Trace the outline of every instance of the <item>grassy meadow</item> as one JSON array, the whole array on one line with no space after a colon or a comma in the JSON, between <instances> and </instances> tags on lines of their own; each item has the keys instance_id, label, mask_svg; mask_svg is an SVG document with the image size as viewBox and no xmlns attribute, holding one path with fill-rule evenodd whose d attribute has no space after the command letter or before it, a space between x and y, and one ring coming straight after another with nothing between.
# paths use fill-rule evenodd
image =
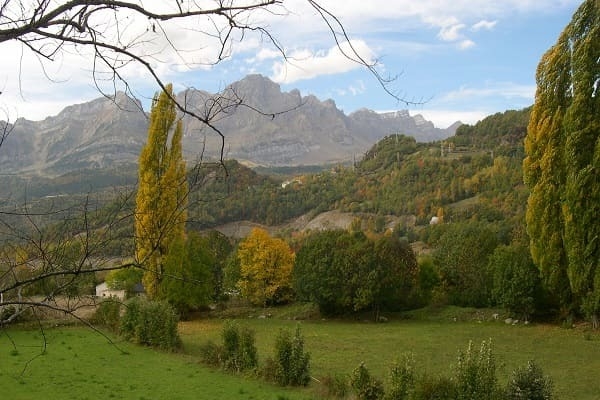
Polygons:
<instances>
[{"instance_id":1,"label":"grassy meadow","mask_svg":"<svg viewBox=\"0 0 600 400\"><path fill-rule=\"evenodd\" d=\"M101 335L83 327L49 329L44 332L47 345L46 352L42 355L44 340L39 330L0 330L0 398L14 400L43 399L47 400L124 399L130 400L159 399L247 399L300 400L308 398L306 393L275 387L253 379L230 375L202 366L192 357L181 354L170 354L126 343L111 344Z\"/></svg>"},{"instance_id":2,"label":"grassy meadow","mask_svg":"<svg viewBox=\"0 0 600 400\"><path fill-rule=\"evenodd\" d=\"M536 360L546 374L551 376L555 385L555 393L559 399L597 399L600 392L600 337L597 333L587 334L581 329L566 329L555 326L538 324L510 326L501 321L491 321L491 311L469 315L458 309L447 309L442 317L399 319L377 324L365 321L306 320L294 321L276 316L266 319L256 318L260 312L236 320L239 326L247 326L255 330L260 361L273 354L275 338L280 329L294 330L299 324L305 339L305 347L311 354L312 376L318 379L328 375L349 374L362 360L374 375L384 379L391 362L410 351L414 356L418 373L450 375L459 349L465 350L470 340L478 347L482 340L492 339L500 384L505 384L511 371L531 359ZM128 399L303 399L318 398L316 382L307 389L282 389L249 377L228 375L203 366L198 362L200 345L209 340L219 342L224 319L213 318L182 322L179 327L184 349L181 353L170 354L118 341L113 345L104 337L84 327L64 327L45 330L47 350L42 354L44 340L39 330L0 330L0 383L4 399L88 399L105 398Z\"/></svg>"},{"instance_id":3,"label":"grassy meadow","mask_svg":"<svg viewBox=\"0 0 600 400\"><path fill-rule=\"evenodd\" d=\"M590 336L578 329L566 329L549 325L506 325L504 321L484 322L460 320L456 322L451 318L446 320L404 320L385 323L332 321L295 321L253 318L238 321L240 326L248 326L255 330L259 355L263 358L273 354L275 338L279 329L295 329L299 323L305 339L305 347L311 354L311 373L317 379L326 375L348 374L362 362L378 377L385 378L391 363L408 352L414 355L418 373L440 374L450 376L459 350L465 350L471 340L477 350L483 340L491 339L497 364L499 382L504 386L513 370L526 364L528 360L535 360L554 381L555 394L561 399L598 399L600 391L600 337L597 333ZM194 355L198 352L198 344L209 338L218 342L223 321L215 319L182 323L180 330L186 353Z\"/></svg>"}]
</instances>

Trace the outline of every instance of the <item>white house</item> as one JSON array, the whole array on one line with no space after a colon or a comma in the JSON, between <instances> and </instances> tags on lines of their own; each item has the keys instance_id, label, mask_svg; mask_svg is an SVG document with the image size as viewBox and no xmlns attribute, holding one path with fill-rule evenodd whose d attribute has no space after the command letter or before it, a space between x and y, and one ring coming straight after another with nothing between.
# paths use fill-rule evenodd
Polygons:
<instances>
[{"instance_id":1,"label":"white house","mask_svg":"<svg viewBox=\"0 0 600 400\"><path fill-rule=\"evenodd\" d=\"M106 282L103 282L103 283L96 285L95 292L96 290L96 296L99 297L104 297L106 298L111 297L115 297L119 299L120 300L124 300L126 296L126 291L124 290L113 290L109 288Z\"/></svg>"}]
</instances>

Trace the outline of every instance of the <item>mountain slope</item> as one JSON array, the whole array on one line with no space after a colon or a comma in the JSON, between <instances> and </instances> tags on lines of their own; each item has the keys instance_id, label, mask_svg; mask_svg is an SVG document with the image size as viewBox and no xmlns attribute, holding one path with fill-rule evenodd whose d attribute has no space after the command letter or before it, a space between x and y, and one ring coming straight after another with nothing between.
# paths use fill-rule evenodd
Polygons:
<instances>
[{"instance_id":1,"label":"mountain slope","mask_svg":"<svg viewBox=\"0 0 600 400\"><path fill-rule=\"evenodd\" d=\"M255 164L272 166L321 164L348 161L361 156L373 143L387 135L398 133L414 136L419 141L431 141L453 135L456 125L446 130L438 129L419 115L412 117L405 111L382 114L364 109L346 116L332 100L321 101L312 95L302 96L298 90L282 92L279 85L260 75L250 75L228 87L218 95L191 89L177 95L187 108L201 116L211 115L216 128L226 137L223 157ZM120 93L114 99L100 98L87 103L69 106L56 116L37 122L18 119L13 131L0 149L0 168L3 173L40 174L52 176L82 169L113 167L137 162L139 152L146 139L147 119L139 103ZM213 159L221 156L221 144L219 135L191 117L185 117L184 155L188 160Z\"/></svg>"}]
</instances>

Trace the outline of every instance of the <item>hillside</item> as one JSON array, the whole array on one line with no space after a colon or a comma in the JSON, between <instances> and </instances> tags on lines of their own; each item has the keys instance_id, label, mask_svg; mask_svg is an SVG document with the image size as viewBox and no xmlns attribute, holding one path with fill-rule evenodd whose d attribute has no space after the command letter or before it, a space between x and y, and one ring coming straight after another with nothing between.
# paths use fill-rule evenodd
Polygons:
<instances>
[{"instance_id":1,"label":"hillside","mask_svg":"<svg viewBox=\"0 0 600 400\"><path fill-rule=\"evenodd\" d=\"M523 217L527 193L522 181L522 145L529 109L496 114L472 126L461 127L457 135L442 142L418 143L414 138L402 135L389 135L366 151L363 159L353 165L335 164L328 167L314 168L294 167L261 169L261 174L231 159L224 164L205 163L190 174L191 189L188 215L190 229L205 229L221 227L226 231L243 232L256 223L288 232L300 230L348 226L348 215L354 215L362 219L365 228L375 230L393 227L405 233L420 225L427 225L433 216L442 216L447 221L478 219L501 224L508 230ZM55 210L60 196L60 204L80 204L85 198L99 208L113 197L128 199L126 209L133 207L131 191L135 189L137 170L133 165L125 169L91 169L63 175L57 178L22 178L10 176L2 178L7 186L13 188L4 201L4 207L10 209L11 202L26 198L30 205L46 210ZM131 232L126 219L119 224L121 232ZM335 210L343 214L329 213L318 219L319 214ZM17 190L18 182L25 189Z\"/></svg>"},{"instance_id":2,"label":"hillside","mask_svg":"<svg viewBox=\"0 0 600 400\"><path fill-rule=\"evenodd\" d=\"M248 175L245 168L236 163L228 164L230 176L218 185L214 182L197 190L204 200L210 193L211 201L197 201L190 212L198 227L204 228L241 220L270 225L279 225L308 213L313 216L326 211L336 210L355 214L364 213L383 217L387 224L392 216L413 216L403 220L410 224L427 224L433 215L443 214L446 221L476 218L488 221L506 221L511 224L523 217L527 193L522 181L521 169L523 150L522 145L529 109L519 111L511 111L489 117L496 124L504 124L505 135L494 130L493 136L488 134L490 121L486 119L467 129L475 144L463 141L464 147L450 146L457 136L443 142L417 143L414 138L401 135L387 136L367 151L363 160L352 166L339 165L316 173L306 173L256 180L259 175ZM522 132L517 140L514 132ZM248 176L255 177L251 184Z\"/></svg>"}]
</instances>

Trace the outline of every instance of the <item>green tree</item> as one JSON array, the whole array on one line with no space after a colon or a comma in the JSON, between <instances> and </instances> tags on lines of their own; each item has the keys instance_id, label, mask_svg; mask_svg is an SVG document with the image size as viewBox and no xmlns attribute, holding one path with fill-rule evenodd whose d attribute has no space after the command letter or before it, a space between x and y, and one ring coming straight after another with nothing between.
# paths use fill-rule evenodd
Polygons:
<instances>
[{"instance_id":1,"label":"green tree","mask_svg":"<svg viewBox=\"0 0 600 400\"><path fill-rule=\"evenodd\" d=\"M212 298L215 302L223 299L225 288L225 273L227 262L232 253L233 246L229 238L217 230L211 230L202 236L202 241L204 246L209 252L212 258L212 275L213 289Z\"/></svg>"},{"instance_id":2,"label":"green tree","mask_svg":"<svg viewBox=\"0 0 600 400\"><path fill-rule=\"evenodd\" d=\"M242 295L256 305L266 306L268 304L285 302L291 300L291 278L295 255L287 243L282 239L270 237L267 231L255 227L248 236L239 245L237 254L240 264L240 278L238 285Z\"/></svg>"},{"instance_id":3,"label":"green tree","mask_svg":"<svg viewBox=\"0 0 600 400\"><path fill-rule=\"evenodd\" d=\"M186 317L189 312L207 306L211 300L214 284L212 270L215 260L202 237L197 232L190 232L185 242L180 238L175 239L171 244L164 265L163 278L160 283L159 292L161 298L167 300L179 313L182 317Z\"/></svg>"},{"instance_id":4,"label":"green tree","mask_svg":"<svg viewBox=\"0 0 600 400\"><path fill-rule=\"evenodd\" d=\"M497 247L490 258L490 263L489 268L493 275L493 282L492 295L495 302L512 312L527 320L530 315L535 311L536 299L540 292L539 271L534 265L530 255L529 248L520 244L512 244Z\"/></svg>"},{"instance_id":5,"label":"green tree","mask_svg":"<svg viewBox=\"0 0 600 400\"><path fill-rule=\"evenodd\" d=\"M132 295L135 285L140 283L142 279L143 274L143 270L135 267L127 267L124 268L113 270L108 273L105 280L109 288L115 290L125 290L128 295Z\"/></svg>"},{"instance_id":6,"label":"green tree","mask_svg":"<svg viewBox=\"0 0 600 400\"><path fill-rule=\"evenodd\" d=\"M185 234L186 208L188 188L185 171L185 164L183 160L181 143L183 131L181 121L177 118L172 88L169 84L166 89L153 99L148 132L148 140L141 153L139 163L139 185L136 200L135 226L136 248L136 259L145 269L143 281L147 295L152 299L158 295L160 283L163 277L165 259L174 240L181 240Z\"/></svg>"},{"instance_id":7,"label":"green tree","mask_svg":"<svg viewBox=\"0 0 600 400\"><path fill-rule=\"evenodd\" d=\"M379 309L390 310L398 310L409 306L409 299L418 281L419 267L414 253L408 242L395 236L384 236L374 241L374 260L373 269L369 272L366 282L371 295L371 305L378 314Z\"/></svg>"},{"instance_id":8,"label":"green tree","mask_svg":"<svg viewBox=\"0 0 600 400\"><path fill-rule=\"evenodd\" d=\"M438 226L434 229L443 231L435 245L433 256L434 262L439 272L442 285L448 296L450 303L462 306L488 306L491 295L492 275L488 268L488 259L498 244L496 235L487 224L479 222L468 222L464 223L456 223Z\"/></svg>"},{"instance_id":9,"label":"green tree","mask_svg":"<svg viewBox=\"0 0 600 400\"><path fill-rule=\"evenodd\" d=\"M545 53L537 67L537 90L525 144L527 157L524 162L524 179L530 190L527 211L527 222L533 260L541 270L544 281L555 294L559 296L564 306L575 306L581 302L600 298L597 294L600 290L596 285L600 271L600 225L596 221L600 211L600 97L599 91L600 67L597 60L600 49L600 3L596 0L586 0L575 13L571 21L560 35L556 44ZM598 324L598 311L592 314L594 325Z\"/></svg>"},{"instance_id":10,"label":"green tree","mask_svg":"<svg viewBox=\"0 0 600 400\"><path fill-rule=\"evenodd\" d=\"M380 310L397 310L406 307L418 278L418 265L414 254L406 242L394 236L385 236L375 240L371 240L361 232L336 231L320 231L307 237L298 252L294 269L294 287L299 299L316 303L324 314L341 314L372 309L377 315Z\"/></svg>"},{"instance_id":11,"label":"green tree","mask_svg":"<svg viewBox=\"0 0 600 400\"><path fill-rule=\"evenodd\" d=\"M342 231L321 231L308 236L297 253L293 274L294 288L299 299L317 303L322 312L329 314L340 312L343 308L340 301L340 293L345 284L345 277L338 271L334 270L334 260L338 238L348 233Z\"/></svg>"},{"instance_id":12,"label":"green tree","mask_svg":"<svg viewBox=\"0 0 600 400\"><path fill-rule=\"evenodd\" d=\"M318 305L321 312L325 314L340 314L356 312L372 305L374 293L366 283L373 268L373 243L361 232L338 231L323 231L315 233L307 238L298 252L294 272L294 286L300 299L314 302Z\"/></svg>"}]
</instances>

